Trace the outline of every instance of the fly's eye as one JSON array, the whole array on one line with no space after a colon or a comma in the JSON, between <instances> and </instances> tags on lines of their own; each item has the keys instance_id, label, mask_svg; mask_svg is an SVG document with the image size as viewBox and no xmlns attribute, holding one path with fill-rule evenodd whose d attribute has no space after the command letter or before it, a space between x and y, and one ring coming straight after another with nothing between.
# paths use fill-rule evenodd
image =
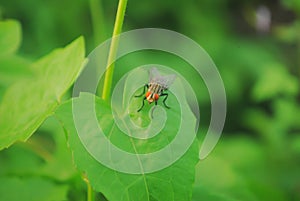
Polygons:
<instances>
[{"instance_id":1,"label":"fly's eye","mask_svg":"<svg viewBox=\"0 0 300 201\"><path fill-rule=\"evenodd\" d=\"M147 99L151 94L151 93L152 92L148 91L145 96L146 96Z\"/></svg>"},{"instance_id":2,"label":"fly's eye","mask_svg":"<svg viewBox=\"0 0 300 201\"><path fill-rule=\"evenodd\" d=\"M159 95L158 94L154 94L154 99L157 100L159 99Z\"/></svg>"}]
</instances>

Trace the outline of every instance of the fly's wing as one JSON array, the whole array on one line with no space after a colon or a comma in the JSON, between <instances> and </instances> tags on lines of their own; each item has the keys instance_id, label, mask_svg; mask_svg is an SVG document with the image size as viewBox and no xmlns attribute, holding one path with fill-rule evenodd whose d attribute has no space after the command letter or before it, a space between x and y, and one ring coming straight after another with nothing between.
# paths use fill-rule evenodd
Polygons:
<instances>
[{"instance_id":1,"label":"fly's wing","mask_svg":"<svg viewBox=\"0 0 300 201\"><path fill-rule=\"evenodd\" d=\"M170 85L175 81L176 77L176 75L174 74L169 75L163 76L163 83L161 83L162 86L167 89L167 87L168 89Z\"/></svg>"},{"instance_id":2,"label":"fly's wing","mask_svg":"<svg viewBox=\"0 0 300 201\"><path fill-rule=\"evenodd\" d=\"M150 69L149 74L149 82L151 83L155 83L160 76L161 78L161 76L158 70L156 70L158 69L154 67Z\"/></svg>"},{"instance_id":3,"label":"fly's wing","mask_svg":"<svg viewBox=\"0 0 300 201\"><path fill-rule=\"evenodd\" d=\"M166 89L173 83L176 78L176 75L175 74L169 75L164 76L160 75L159 71L154 67L155 68L151 68L150 71L149 79L150 83L156 83L160 85L164 88Z\"/></svg>"}]
</instances>

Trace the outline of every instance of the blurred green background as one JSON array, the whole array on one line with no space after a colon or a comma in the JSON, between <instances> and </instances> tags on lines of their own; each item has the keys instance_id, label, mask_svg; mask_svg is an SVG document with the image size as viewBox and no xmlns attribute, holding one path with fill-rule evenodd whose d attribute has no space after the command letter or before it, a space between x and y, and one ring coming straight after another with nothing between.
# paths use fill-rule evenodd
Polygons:
<instances>
[{"instance_id":1,"label":"blurred green background","mask_svg":"<svg viewBox=\"0 0 300 201\"><path fill-rule=\"evenodd\" d=\"M154 27L170 29L186 35L200 44L211 56L219 70L225 85L228 102L228 111L223 135L216 148L208 158L199 162L196 168L196 179L193 200L272 200L277 201L300 200L300 96L299 92L300 58L300 0L278 0L274 1L222 0L211 1L207 0L147 0L143 1L129 0L126 12L123 31L139 28ZM15 19L21 22L23 39L18 55L28 63L48 53L55 48L64 46L82 34L85 38L87 54L100 43L111 36L118 0L88 0L48 0L44 1L34 0L0 0L0 19ZM85 196L85 186L73 166L70 152L67 148L63 133L53 119L49 119L27 143L19 143L0 153L0 180L16 188L24 185L18 179L6 181L9 177L36 177L50 180L53 190L67 196L69 200L82 200ZM178 58L163 53L144 52L126 57L117 62L114 81L135 66L154 62L182 69L182 74L187 77L193 76L193 69ZM210 119L210 102L207 91L200 78L189 79L197 95L201 114L199 138L202 141ZM1 87L1 92L10 85L11 80Z\"/></svg>"}]
</instances>

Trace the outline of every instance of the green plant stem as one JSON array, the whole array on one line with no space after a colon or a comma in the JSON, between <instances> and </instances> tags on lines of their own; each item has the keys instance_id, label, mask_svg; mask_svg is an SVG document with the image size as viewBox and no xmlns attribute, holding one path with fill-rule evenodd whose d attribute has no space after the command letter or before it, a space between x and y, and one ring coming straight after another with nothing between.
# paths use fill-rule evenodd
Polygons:
<instances>
[{"instance_id":1,"label":"green plant stem","mask_svg":"<svg viewBox=\"0 0 300 201\"><path fill-rule=\"evenodd\" d=\"M118 37L115 37L121 33L122 29L127 2L127 0L119 0L119 2L115 21L113 33L111 43L108 59L107 65L109 65L105 74L102 97L104 100L108 100L110 96L112 82L114 67L114 60L117 52L118 44Z\"/></svg>"},{"instance_id":2,"label":"green plant stem","mask_svg":"<svg viewBox=\"0 0 300 201\"><path fill-rule=\"evenodd\" d=\"M95 195L94 191L91 186L89 182L87 185L88 190L87 188L88 191L87 196L87 201L94 201L95 199Z\"/></svg>"},{"instance_id":3,"label":"green plant stem","mask_svg":"<svg viewBox=\"0 0 300 201\"><path fill-rule=\"evenodd\" d=\"M87 175L83 175L83 180L86 182L87 186L87 201L94 201L95 199L95 193L87 177L85 176Z\"/></svg>"}]
</instances>

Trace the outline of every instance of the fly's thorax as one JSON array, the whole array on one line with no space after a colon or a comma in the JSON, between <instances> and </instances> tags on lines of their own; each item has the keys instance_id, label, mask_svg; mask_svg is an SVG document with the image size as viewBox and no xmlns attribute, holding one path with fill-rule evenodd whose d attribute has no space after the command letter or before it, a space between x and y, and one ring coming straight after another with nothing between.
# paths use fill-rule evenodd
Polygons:
<instances>
[{"instance_id":1,"label":"fly's thorax","mask_svg":"<svg viewBox=\"0 0 300 201\"><path fill-rule=\"evenodd\" d=\"M152 93L152 94L156 94L160 95L166 88L159 84L155 83L150 83L149 86L148 91Z\"/></svg>"},{"instance_id":2,"label":"fly's thorax","mask_svg":"<svg viewBox=\"0 0 300 201\"><path fill-rule=\"evenodd\" d=\"M144 102L145 98L148 102L150 104L154 102L157 104L157 102L160 96L165 95L163 92L169 88L169 87L174 81L176 77L176 75L170 75L162 76L155 67L154 67L150 69L149 74L149 82L146 86L148 89L145 95L142 106L138 111L139 111L143 108L144 104ZM168 96L167 95L163 101L163 102L166 107L169 108L169 107L165 105L165 101Z\"/></svg>"}]
</instances>

